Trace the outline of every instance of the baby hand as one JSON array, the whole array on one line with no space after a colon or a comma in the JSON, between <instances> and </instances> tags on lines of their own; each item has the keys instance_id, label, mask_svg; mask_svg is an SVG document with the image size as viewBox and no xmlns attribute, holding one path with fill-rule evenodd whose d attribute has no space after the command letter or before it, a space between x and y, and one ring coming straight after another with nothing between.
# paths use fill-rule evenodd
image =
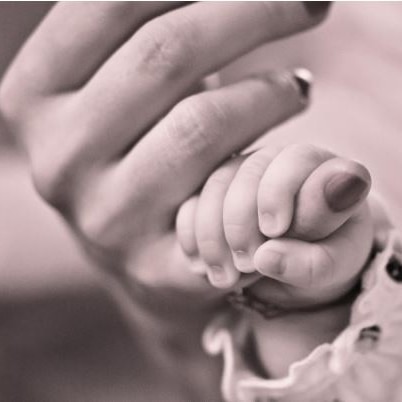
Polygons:
<instances>
[{"instance_id":1,"label":"baby hand","mask_svg":"<svg viewBox=\"0 0 402 402\"><path fill-rule=\"evenodd\" d=\"M337 157L331 153L313 146L296 144L280 150L266 147L250 155L231 159L212 174L199 195L193 197L183 204L177 216L177 234L182 248L194 261L191 267L193 271L207 275L212 285L221 288L230 288L236 285L244 286L247 280L255 281L256 275L240 275L257 271L264 279L253 284L253 290L261 299L278 303L285 306L321 304L342 296L353 286L370 253L373 237L372 222L365 200L370 188L370 175L364 167L356 162Z\"/></svg>"}]
</instances>

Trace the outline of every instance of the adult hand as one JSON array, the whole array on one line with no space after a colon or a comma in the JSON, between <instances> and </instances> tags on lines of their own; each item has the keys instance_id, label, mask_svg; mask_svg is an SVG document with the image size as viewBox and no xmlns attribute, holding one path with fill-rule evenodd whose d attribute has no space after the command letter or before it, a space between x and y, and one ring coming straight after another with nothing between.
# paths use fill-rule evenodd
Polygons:
<instances>
[{"instance_id":1,"label":"adult hand","mask_svg":"<svg viewBox=\"0 0 402 402\"><path fill-rule=\"evenodd\" d=\"M196 4L158 3L59 3L50 13L26 44L10 69L1 87L0 102L2 115L27 151L35 187L42 198L62 213L77 235L82 245L103 269L126 278L122 282L141 285L134 294L141 295L140 289L156 288L170 295L181 289L193 294L195 289L206 289L203 283L182 268L189 263L177 243L173 222L179 205L199 187L214 168L233 153L243 148L268 129L303 109L305 103L290 75L264 75L244 80L221 89L187 96L205 76L265 42L309 28L324 19L327 7L324 3L260 3L200 3Z\"/></svg>"}]
</instances>

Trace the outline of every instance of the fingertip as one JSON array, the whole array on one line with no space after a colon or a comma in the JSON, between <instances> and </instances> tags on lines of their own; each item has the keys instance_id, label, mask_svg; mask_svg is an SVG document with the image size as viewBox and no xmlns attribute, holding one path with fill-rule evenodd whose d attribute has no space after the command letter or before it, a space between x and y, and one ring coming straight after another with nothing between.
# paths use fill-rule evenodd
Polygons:
<instances>
[{"instance_id":1,"label":"fingertip","mask_svg":"<svg viewBox=\"0 0 402 402\"><path fill-rule=\"evenodd\" d=\"M251 273L255 271L253 261L251 257L247 251L238 250L232 252L232 256L234 264L238 271L242 272L243 273Z\"/></svg>"},{"instance_id":2,"label":"fingertip","mask_svg":"<svg viewBox=\"0 0 402 402\"><path fill-rule=\"evenodd\" d=\"M275 246L274 241L269 240L259 247L254 254L253 258L253 262L256 270L263 275L277 279L285 274L286 267L286 259L284 254L280 248L276 248L271 246Z\"/></svg>"},{"instance_id":3,"label":"fingertip","mask_svg":"<svg viewBox=\"0 0 402 402\"><path fill-rule=\"evenodd\" d=\"M209 265L207 271L207 276L210 283L213 286L220 289L225 289L233 287L239 279L241 273L234 268L227 265Z\"/></svg>"},{"instance_id":4,"label":"fingertip","mask_svg":"<svg viewBox=\"0 0 402 402\"><path fill-rule=\"evenodd\" d=\"M278 237L282 235L287 231L289 224L286 224L286 219L278 214L265 211L259 214L259 226L261 233L270 238Z\"/></svg>"}]
</instances>

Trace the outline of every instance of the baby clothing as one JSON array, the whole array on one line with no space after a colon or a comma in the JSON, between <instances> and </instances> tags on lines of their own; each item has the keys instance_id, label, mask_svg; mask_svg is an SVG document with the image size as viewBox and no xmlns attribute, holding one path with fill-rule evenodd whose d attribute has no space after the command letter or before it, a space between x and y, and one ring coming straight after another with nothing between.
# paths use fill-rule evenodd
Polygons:
<instances>
[{"instance_id":1,"label":"baby clothing","mask_svg":"<svg viewBox=\"0 0 402 402\"><path fill-rule=\"evenodd\" d=\"M402 242L396 230L388 225L384 225L382 230L377 230L374 254L362 277L361 291L353 305L349 324L332 343L320 345L302 360L292 364L286 377L278 379L269 379L261 377L247 362L247 357L243 350L251 329L246 312L236 314L227 312L216 318L205 330L203 340L205 350L212 355L223 354L224 366L221 385L224 400L233 402L402 402Z\"/></svg>"}]
</instances>

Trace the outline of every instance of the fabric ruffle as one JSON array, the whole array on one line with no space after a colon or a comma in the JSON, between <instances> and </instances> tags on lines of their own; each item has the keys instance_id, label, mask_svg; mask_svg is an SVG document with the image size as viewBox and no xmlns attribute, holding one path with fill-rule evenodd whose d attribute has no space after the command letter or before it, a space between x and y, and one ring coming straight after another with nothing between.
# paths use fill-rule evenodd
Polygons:
<instances>
[{"instance_id":1,"label":"fabric ruffle","mask_svg":"<svg viewBox=\"0 0 402 402\"><path fill-rule=\"evenodd\" d=\"M392 402L402 401L402 385L399 385L402 371L402 244L395 229L388 228L386 235L381 233L382 249L378 251L363 275L361 293L354 303L349 326L330 344L322 344L301 361L293 363L286 377L279 379L269 379L261 378L249 368L241 353L249 330L247 321L241 314L229 313L219 317L209 325L204 334L203 342L205 350L212 355L222 354L224 359L224 370L222 378L222 392L225 400L232 402L266 401L297 402L375 402L383 401Z\"/></svg>"}]
</instances>

